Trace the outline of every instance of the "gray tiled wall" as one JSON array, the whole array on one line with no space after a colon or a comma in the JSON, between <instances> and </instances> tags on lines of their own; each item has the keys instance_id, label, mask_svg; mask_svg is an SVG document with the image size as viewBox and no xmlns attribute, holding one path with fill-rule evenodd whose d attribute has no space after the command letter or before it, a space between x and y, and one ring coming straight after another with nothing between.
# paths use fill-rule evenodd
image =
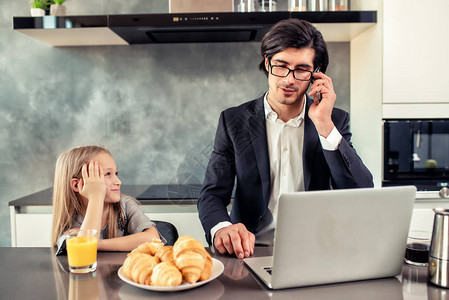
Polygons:
<instances>
[{"instance_id":1,"label":"gray tiled wall","mask_svg":"<svg viewBox=\"0 0 449 300\"><path fill-rule=\"evenodd\" d=\"M202 181L220 110L259 97L267 87L266 78L257 68L259 60L259 43L176 44L94 47L54 48L12 30L12 16L29 15L28 1L0 1L0 216L4 223L0 230L0 246L10 246L9 209L7 202L51 186L53 179L54 163L59 153L75 146L90 144L104 145L111 150L120 170L120 176L124 184L161 184L174 182L186 176L197 182ZM168 12L168 1L67 0L68 14L141 13L155 13ZM333 78L338 97L337 107L349 110L349 43L329 43L331 62L327 73Z\"/></svg>"}]
</instances>

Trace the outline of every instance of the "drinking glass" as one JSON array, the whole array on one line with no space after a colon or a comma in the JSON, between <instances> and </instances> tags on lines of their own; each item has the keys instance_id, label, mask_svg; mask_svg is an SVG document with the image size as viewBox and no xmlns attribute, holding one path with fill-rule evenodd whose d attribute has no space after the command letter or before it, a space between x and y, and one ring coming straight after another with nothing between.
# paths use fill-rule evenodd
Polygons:
<instances>
[{"instance_id":1,"label":"drinking glass","mask_svg":"<svg viewBox=\"0 0 449 300\"><path fill-rule=\"evenodd\" d=\"M75 273L88 273L92 272L96 270L97 262L97 243L98 239L97 230L88 229L86 230L76 229L72 229L66 236L66 243L67 253L69 268L70 272Z\"/></svg>"},{"instance_id":2,"label":"drinking glass","mask_svg":"<svg viewBox=\"0 0 449 300\"><path fill-rule=\"evenodd\" d=\"M429 231L424 231L414 230L410 231L407 239L407 243L405 255L405 261L409 264L417 266L428 266L430 245L432 233Z\"/></svg>"}]
</instances>

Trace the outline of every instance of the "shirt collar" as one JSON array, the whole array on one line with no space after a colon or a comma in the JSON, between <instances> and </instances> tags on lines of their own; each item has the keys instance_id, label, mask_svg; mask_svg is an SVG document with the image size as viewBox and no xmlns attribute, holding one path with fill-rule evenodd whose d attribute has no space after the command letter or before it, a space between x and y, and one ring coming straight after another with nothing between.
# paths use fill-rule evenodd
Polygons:
<instances>
[{"instance_id":1,"label":"shirt collar","mask_svg":"<svg viewBox=\"0 0 449 300\"><path fill-rule=\"evenodd\" d=\"M267 97L268 92L266 92L264 96L264 106L265 118L274 122L278 121L278 116L276 112L272 109L268 102ZM294 127L299 127L304 119L306 107L306 98L304 94L304 102L302 112L297 116L293 118L285 123ZM279 119L279 121L283 121Z\"/></svg>"}]
</instances>

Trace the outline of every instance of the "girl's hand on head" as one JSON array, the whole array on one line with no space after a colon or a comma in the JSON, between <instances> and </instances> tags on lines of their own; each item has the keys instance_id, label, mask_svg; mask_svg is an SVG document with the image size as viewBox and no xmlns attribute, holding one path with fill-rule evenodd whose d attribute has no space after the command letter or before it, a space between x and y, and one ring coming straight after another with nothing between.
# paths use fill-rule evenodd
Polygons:
<instances>
[{"instance_id":1,"label":"girl's hand on head","mask_svg":"<svg viewBox=\"0 0 449 300\"><path fill-rule=\"evenodd\" d=\"M104 201L106 193L106 187L103 170L101 166L96 161L92 161L82 166L82 177L79 182L79 193L90 201Z\"/></svg>"}]
</instances>

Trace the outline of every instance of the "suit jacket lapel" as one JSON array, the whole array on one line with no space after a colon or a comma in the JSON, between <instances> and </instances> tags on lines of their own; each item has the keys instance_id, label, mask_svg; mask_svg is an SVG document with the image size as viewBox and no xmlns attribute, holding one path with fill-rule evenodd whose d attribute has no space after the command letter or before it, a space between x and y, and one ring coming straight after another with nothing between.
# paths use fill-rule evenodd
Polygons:
<instances>
[{"instance_id":1,"label":"suit jacket lapel","mask_svg":"<svg viewBox=\"0 0 449 300\"><path fill-rule=\"evenodd\" d=\"M311 171L313 167L314 161L314 156L316 152L316 149L319 144L319 138L315 127L308 115L308 112L313 100L309 99L309 97L306 97L306 109L304 119L304 133L303 156L303 166L304 186L306 191L309 190L310 183L311 177Z\"/></svg>"},{"instance_id":2,"label":"suit jacket lapel","mask_svg":"<svg viewBox=\"0 0 449 300\"><path fill-rule=\"evenodd\" d=\"M265 118L263 102L263 96L255 102L254 110L248 120L249 124L249 129L253 151L255 155L258 168L262 184L263 194L265 203L268 203L270 195L270 167L269 160Z\"/></svg>"},{"instance_id":3,"label":"suit jacket lapel","mask_svg":"<svg viewBox=\"0 0 449 300\"><path fill-rule=\"evenodd\" d=\"M263 103L263 96L255 102L254 111L250 111L250 116L248 121L252 147L255 155L258 168L261 179L264 198L265 202L268 203L270 195L270 169L267 140L265 117ZM313 100L306 96L306 109L304 119L304 133L303 156L303 163L304 185L306 191L309 190L312 169L314 164L315 154L320 143L314 124L308 116L308 112Z\"/></svg>"}]
</instances>

